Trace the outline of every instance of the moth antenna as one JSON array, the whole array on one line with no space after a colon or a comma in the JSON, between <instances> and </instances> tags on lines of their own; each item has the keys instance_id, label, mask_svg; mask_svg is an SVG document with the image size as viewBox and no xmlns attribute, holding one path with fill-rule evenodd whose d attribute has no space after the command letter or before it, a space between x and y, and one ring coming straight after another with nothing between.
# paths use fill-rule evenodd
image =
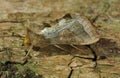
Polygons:
<instances>
[{"instance_id":1,"label":"moth antenna","mask_svg":"<svg viewBox=\"0 0 120 78\"><path fill-rule=\"evenodd\" d=\"M25 35L27 35L28 30L30 23L29 19L28 19L22 24L24 24L25 30Z\"/></svg>"}]
</instances>

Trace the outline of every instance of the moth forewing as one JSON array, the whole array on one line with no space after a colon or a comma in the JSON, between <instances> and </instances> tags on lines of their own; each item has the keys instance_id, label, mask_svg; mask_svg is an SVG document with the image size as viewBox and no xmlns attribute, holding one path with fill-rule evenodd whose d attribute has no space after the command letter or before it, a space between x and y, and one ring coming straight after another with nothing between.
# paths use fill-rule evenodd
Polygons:
<instances>
[{"instance_id":1,"label":"moth forewing","mask_svg":"<svg viewBox=\"0 0 120 78\"><path fill-rule=\"evenodd\" d=\"M72 19L67 20L63 22L63 23L62 25L60 21L60 24L57 24L59 25L53 28L52 27L48 28L44 28L42 31L41 29L41 32L45 38L49 40L50 42L50 44L66 44L81 45L87 45L97 42L99 40L99 36L96 31L92 25L89 21L89 20L84 17L78 16L77 16Z\"/></svg>"}]
</instances>

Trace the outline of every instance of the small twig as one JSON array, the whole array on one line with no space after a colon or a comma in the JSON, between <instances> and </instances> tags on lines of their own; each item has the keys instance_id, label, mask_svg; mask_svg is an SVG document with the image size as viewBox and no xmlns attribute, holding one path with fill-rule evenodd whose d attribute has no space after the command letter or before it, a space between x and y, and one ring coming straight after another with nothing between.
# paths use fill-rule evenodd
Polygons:
<instances>
[{"instance_id":1,"label":"small twig","mask_svg":"<svg viewBox=\"0 0 120 78\"><path fill-rule=\"evenodd\" d=\"M7 61L6 60L5 65L12 64L17 64L24 65L29 61L25 60L23 63L19 62L11 61Z\"/></svg>"},{"instance_id":2,"label":"small twig","mask_svg":"<svg viewBox=\"0 0 120 78\"><path fill-rule=\"evenodd\" d=\"M1 20L0 23L21 23L25 21L20 21L12 20L14 21L10 20Z\"/></svg>"},{"instance_id":3,"label":"small twig","mask_svg":"<svg viewBox=\"0 0 120 78\"><path fill-rule=\"evenodd\" d=\"M72 56L74 57L70 59L72 60L77 57L80 58L85 59L92 60L93 58L84 57L80 56Z\"/></svg>"},{"instance_id":4,"label":"small twig","mask_svg":"<svg viewBox=\"0 0 120 78\"><path fill-rule=\"evenodd\" d=\"M13 36L7 35L0 35L0 37L16 37L23 38L25 37L18 34L17 34Z\"/></svg>"}]
</instances>

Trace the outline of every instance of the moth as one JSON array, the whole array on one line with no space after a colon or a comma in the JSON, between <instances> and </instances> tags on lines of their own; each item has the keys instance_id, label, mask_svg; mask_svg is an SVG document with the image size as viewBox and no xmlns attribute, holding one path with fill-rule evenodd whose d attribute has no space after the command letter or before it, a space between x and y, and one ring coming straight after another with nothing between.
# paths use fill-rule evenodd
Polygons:
<instances>
[{"instance_id":1,"label":"moth","mask_svg":"<svg viewBox=\"0 0 120 78\"><path fill-rule=\"evenodd\" d=\"M89 20L84 16L79 14L67 14L63 16L63 17L56 20L56 23L50 24L36 24L32 23L28 25L26 25L27 35L28 38L31 43L31 45L39 46L41 48L45 47L49 45L67 44L73 46L74 48L74 45L84 45L90 47L93 52L94 56L94 60L96 60L97 56L95 52L89 45L90 45L97 42L98 40L99 42L100 37L96 30ZM28 52L27 56L29 54Z\"/></svg>"}]
</instances>

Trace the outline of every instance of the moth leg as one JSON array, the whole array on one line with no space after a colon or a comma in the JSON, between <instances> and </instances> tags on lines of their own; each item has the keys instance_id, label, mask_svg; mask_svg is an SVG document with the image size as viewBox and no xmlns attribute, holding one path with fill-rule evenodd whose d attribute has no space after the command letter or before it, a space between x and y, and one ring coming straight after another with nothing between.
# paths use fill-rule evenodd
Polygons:
<instances>
[{"instance_id":1,"label":"moth leg","mask_svg":"<svg viewBox=\"0 0 120 78\"><path fill-rule=\"evenodd\" d=\"M53 45L56 47L64 51L68 52L70 51L67 51L67 50L63 48L58 45Z\"/></svg>"},{"instance_id":2,"label":"moth leg","mask_svg":"<svg viewBox=\"0 0 120 78\"><path fill-rule=\"evenodd\" d=\"M94 68L98 67L97 66L97 59L98 57L96 53L92 47L90 46L92 45L86 45L92 52L94 56L93 61L95 61L95 65Z\"/></svg>"},{"instance_id":3,"label":"moth leg","mask_svg":"<svg viewBox=\"0 0 120 78\"><path fill-rule=\"evenodd\" d=\"M23 59L24 60L26 60L28 57L33 47L33 45L31 45L28 51Z\"/></svg>"}]
</instances>

